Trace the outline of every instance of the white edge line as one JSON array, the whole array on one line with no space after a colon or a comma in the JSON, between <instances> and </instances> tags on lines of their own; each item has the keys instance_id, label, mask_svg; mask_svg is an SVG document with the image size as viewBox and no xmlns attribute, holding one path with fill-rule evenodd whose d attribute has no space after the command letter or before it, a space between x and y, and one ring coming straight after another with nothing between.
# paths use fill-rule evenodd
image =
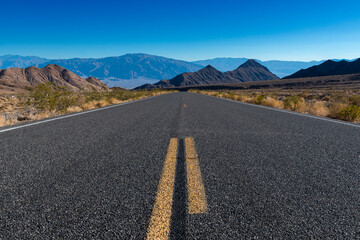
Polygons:
<instances>
[{"instance_id":1,"label":"white edge line","mask_svg":"<svg viewBox=\"0 0 360 240\"><path fill-rule=\"evenodd\" d=\"M117 104L94 109L66 115L61 116L52 118L50 119L42 120L35 122L22 125L13 127L5 128L7 129L0 130L0 134L1 133L18 129L31 126L40 124L57 120L68 118L72 117L89 113L103 110L129 104L134 103L141 101L150 99L156 97L160 96L162 95L158 95L154 96L148 97L142 99L126 102Z\"/></svg>"},{"instance_id":2,"label":"white edge line","mask_svg":"<svg viewBox=\"0 0 360 240\"><path fill-rule=\"evenodd\" d=\"M202 95L212 97L217 99L221 99L223 100L241 104L249 106L257 107L280 112L285 113L296 115L309 118L326 121L329 122L336 123L344 125L349 126L360 128L360 125L355 124L346 122L344 121L321 117L305 114L292 111L265 106L253 104L237 101L230 99L219 97L209 95L201 94Z\"/></svg>"}]
</instances>

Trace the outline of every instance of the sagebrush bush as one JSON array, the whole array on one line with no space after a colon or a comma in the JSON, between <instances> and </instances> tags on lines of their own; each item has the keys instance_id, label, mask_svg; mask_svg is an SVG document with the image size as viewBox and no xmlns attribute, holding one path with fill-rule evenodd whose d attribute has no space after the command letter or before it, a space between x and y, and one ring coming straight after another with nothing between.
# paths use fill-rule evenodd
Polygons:
<instances>
[{"instance_id":1,"label":"sagebrush bush","mask_svg":"<svg viewBox=\"0 0 360 240\"><path fill-rule=\"evenodd\" d=\"M354 95L349 98L349 102L350 104L360 106L360 95Z\"/></svg>"},{"instance_id":2,"label":"sagebrush bush","mask_svg":"<svg viewBox=\"0 0 360 240\"><path fill-rule=\"evenodd\" d=\"M284 108L290 110L295 111L299 111L302 102L302 98L299 96L287 96L284 100Z\"/></svg>"},{"instance_id":3,"label":"sagebrush bush","mask_svg":"<svg viewBox=\"0 0 360 240\"><path fill-rule=\"evenodd\" d=\"M359 105L351 104L341 110L338 114L338 118L343 119L341 120L351 121L355 121L359 119L360 117L360 107Z\"/></svg>"},{"instance_id":4,"label":"sagebrush bush","mask_svg":"<svg viewBox=\"0 0 360 240\"><path fill-rule=\"evenodd\" d=\"M327 107L323 101L319 101L315 100L308 103L307 108L307 112L310 114L318 116L324 116L322 117L328 116L330 112L329 113L329 108Z\"/></svg>"},{"instance_id":5,"label":"sagebrush bush","mask_svg":"<svg viewBox=\"0 0 360 240\"><path fill-rule=\"evenodd\" d=\"M268 106L270 107L277 108L281 109L284 108L284 105L282 101L269 97L267 97L264 101L262 105Z\"/></svg>"},{"instance_id":6,"label":"sagebrush bush","mask_svg":"<svg viewBox=\"0 0 360 240\"><path fill-rule=\"evenodd\" d=\"M254 103L258 105L260 105L264 104L265 100L265 95L260 95L256 96Z\"/></svg>"},{"instance_id":7,"label":"sagebrush bush","mask_svg":"<svg viewBox=\"0 0 360 240\"><path fill-rule=\"evenodd\" d=\"M228 99L229 98L233 100L237 100L237 97L235 93L234 92L230 92L229 95Z\"/></svg>"},{"instance_id":8,"label":"sagebrush bush","mask_svg":"<svg viewBox=\"0 0 360 240\"><path fill-rule=\"evenodd\" d=\"M27 104L34 107L39 110L44 111L51 111L66 112L69 107L74 105L77 103L78 97L73 91L65 89L64 87L58 86L50 83L48 84L41 84L32 89L32 90L27 101Z\"/></svg>"}]
</instances>

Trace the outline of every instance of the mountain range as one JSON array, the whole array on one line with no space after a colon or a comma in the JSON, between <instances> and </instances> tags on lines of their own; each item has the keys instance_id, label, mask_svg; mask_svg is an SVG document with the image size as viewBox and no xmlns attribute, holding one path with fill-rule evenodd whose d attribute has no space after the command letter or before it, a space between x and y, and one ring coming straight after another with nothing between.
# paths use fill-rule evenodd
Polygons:
<instances>
[{"instance_id":1,"label":"mountain range","mask_svg":"<svg viewBox=\"0 0 360 240\"><path fill-rule=\"evenodd\" d=\"M360 58L354 61L347 61L343 60L337 62L332 60L328 60L319 65L313 66L309 68L305 69L303 69L293 74L286 77L285 78L285 79L296 78L306 78L310 77L327 76L339 75L352 74L360 73Z\"/></svg>"},{"instance_id":2,"label":"mountain range","mask_svg":"<svg viewBox=\"0 0 360 240\"><path fill-rule=\"evenodd\" d=\"M11 55L0 56L0 69L11 68L26 68L32 66L43 67L49 64L57 64L85 78L89 76L97 77L109 86L120 86L128 88L132 88L145 83L153 84L163 79L170 79L184 72L195 72L208 65L210 65L219 70L224 72L233 70L248 60L247 58L219 58L189 62L151 55L145 54L127 54L119 57L95 58L54 59L49 59L37 57L27 57ZM266 67L277 76L282 77L292 74L301 69L307 68L319 64L325 61L313 61L309 62L293 61L265 61L255 60Z\"/></svg>"},{"instance_id":3,"label":"mountain range","mask_svg":"<svg viewBox=\"0 0 360 240\"><path fill-rule=\"evenodd\" d=\"M299 70L323 63L326 60L318 61L311 61L307 62L301 61L283 61L277 60L263 61L256 59L255 60L259 63L266 67L273 73L281 78L289 75ZM229 71L235 68L249 60L248 58L213 58L215 59L201 60L192 62L203 66L212 65L217 69L221 71Z\"/></svg>"},{"instance_id":4,"label":"mountain range","mask_svg":"<svg viewBox=\"0 0 360 240\"><path fill-rule=\"evenodd\" d=\"M135 89L147 89L164 88L173 87L194 86L220 84L252 81L273 80L279 79L276 75L272 74L268 69L260 64L254 60L250 59L241 65L233 71L222 72L213 67L209 65L195 72L186 72L178 75L170 80L162 80L157 83L153 84L147 84L140 86Z\"/></svg>"},{"instance_id":5,"label":"mountain range","mask_svg":"<svg viewBox=\"0 0 360 240\"><path fill-rule=\"evenodd\" d=\"M56 59L54 60L36 57L27 57L8 55L0 57L0 68L10 68L12 67L23 68L31 66L43 67L49 64L54 64L59 65L85 78L89 76L92 76L100 79L110 87L117 86L132 88L145 83L154 83L162 79L169 79L184 72L196 71L202 68L202 66L189 62L151 55L145 54L127 54L119 57L93 58Z\"/></svg>"},{"instance_id":6,"label":"mountain range","mask_svg":"<svg viewBox=\"0 0 360 240\"><path fill-rule=\"evenodd\" d=\"M266 67L262 65L255 60L250 59L234 70L223 72L209 65L197 71L181 73L169 80L162 80L152 84L144 84L136 89L147 89L177 87L192 86L224 86L229 84L233 84L251 82L256 87L265 86L269 86L273 83L264 83L264 81L280 79ZM83 78L75 73L61 66L54 64L49 64L42 68L33 66L26 68L8 68L0 71L0 93L9 93L28 88L43 83L51 82L76 91L88 91L92 90L101 91L105 91L109 88L101 81L94 77ZM347 61L343 60L339 61L328 60L318 65L305 69L299 71L280 80L275 84L281 85L280 81L290 86L286 79L290 79L295 78L297 86L307 82L311 85L316 83L312 79L319 77L323 77L319 83L328 81L341 83L346 81L342 79L334 79L330 76L347 76L351 80L346 80L350 84L356 74L360 74L360 59L353 61ZM137 59L132 55L126 62L133 68L135 64L130 61L135 59L137 63L141 62L140 67L143 65L147 67L151 66L156 66L157 70L164 68L166 72L166 63L173 64L173 70L179 71L179 64L168 59L163 60L156 65L154 65L154 58L143 56ZM43 65L43 60L39 58L34 58L28 57L24 63L18 57L13 59L11 64L16 64L21 67L24 64ZM82 59L75 59L79 62L75 65L84 68L89 65L89 61L85 61L85 66L81 64ZM102 70L106 71L106 67L98 65ZM192 66L185 63L185 68ZM2 65L10 63L4 61ZM260 85L255 83L261 81ZM166 61L165 65L160 65ZM95 59L92 66L96 63ZM90 72L96 73L96 70ZM136 70L141 72L141 69Z\"/></svg>"},{"instance_id":7,"label":"mountain range","mask_svg":"<svg viewBox=\"0 0 360 240\"><path fill-rule=\"evenodd\" d=\"M32 87L40 84L44 84L50 82L74 91L90 91L94 90L99 91L107 91L108 87L97 78L91 77L85 79L70 71L60 66L54 64L50 64L43 68L40 68L32 66L27 68L11 68L5 69L0 71L0 92L4 93L5 92L9 93L14 92Z\"/></svg>"}]
</instances>

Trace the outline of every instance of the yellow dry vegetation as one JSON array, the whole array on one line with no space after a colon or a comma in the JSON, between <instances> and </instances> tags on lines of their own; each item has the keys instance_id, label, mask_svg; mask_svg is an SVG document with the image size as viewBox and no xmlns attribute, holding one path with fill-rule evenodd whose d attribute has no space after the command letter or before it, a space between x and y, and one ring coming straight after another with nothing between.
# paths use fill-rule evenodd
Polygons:
<instances>
[{"instance_id":1,"label":"yellow dry vegetation","mask_svg":"<svg viewBox=\"0 0 360 240\"><path fill-rule=\"evenodd\" d=\"M99 108L110 105L142 99L148 97L169 93L174 91L162 91L158 90L142 91L131 91L123 89L113 89L112 91L104 92L88 92L76 93L58 86L53 86L49 84L41 84L30 91L15 95L0 96L0 127L5 126L12 125L23 121L38 120L59 115L77 112ZM5 119L5 113L7 117Z\"/></svg>"},{"instance_id":2,"label":"yellow dry vegetation","mask_svg":"<svg viewBox=\"0 0 360 240\"><path fill-rule=\"evenodd\" d=\"M290 89L286 90L282 89L278 89L274 90L226 90L220 91L206 90L190 90L190 91L202 94L218 97L226 98L247 103L262 105L275 108L288 110L317 116L334 118L349 121L356 122L360 121L360 91L355 89L353 90L330 90L328 89L324 90L308 89L304 90L298 89Z\"/></svg>"},{"instance_id":3,"label":"yellow dry vegetation","mask_svg":"<svg viewBox=\"0 0 360 240\"><path fill-rule=\"evenodd\" d=\"M284 107L284 105L283 101L282 101L269 97L265 99L263 105L270 107L281 109L285 108Z\"/></svg>"},{"instance_id":4,"label":"yellow dry vegetation","mask_svg":"<svg viewBox=\"0 0 360 240\"><path fill-rule=\"evenodd\" d=\"M3 126L7 125L7 122L4 116L0 116L0 127Z\"/></svg>"},{"instance_id":5,"label":"yellow dry vegetation","mask_svg":"<svg viewBox=\"0 0 360 240\"><path fill-rule=\"evenodd\" d=\"M312 115L320 116L324 117L329 116L330 112L329 107L327 107L325 102L324 101L320 101L316 100L311 102L310 102L308 106L307 107L307 112Z\"/></svg>"}]
</instances>

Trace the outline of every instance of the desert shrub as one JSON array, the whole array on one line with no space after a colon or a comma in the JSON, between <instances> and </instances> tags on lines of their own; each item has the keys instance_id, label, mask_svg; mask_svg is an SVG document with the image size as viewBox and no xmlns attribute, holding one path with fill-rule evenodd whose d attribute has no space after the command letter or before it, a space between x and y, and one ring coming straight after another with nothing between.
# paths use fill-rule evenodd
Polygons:
<instances>
[{"instance_id":1,"label":"desert shrub","mask_svg":"<svg viewBox=\"0 0 360 240\"><path fill-rule=\"evenodd\" d=\"M219 92L216 92L215 95L217 97L221 97L223 95Z\"/></svg>"},{"instance_id":2,"label":"desert shrub","mask_svg":"<svg viewBox=\"0 0 360 240\"><path fill-rule=\"evenodd\" d=\"M270 107L282 109L284 106L283 102L279 100L268 97L266 98L265 99L262 105L268 106Z\"/></svg>"},{"instance_id":3,"label":"desert shrub","mask_svg":"<svg viewBox=\"0 0 360 240\"><path fill-rule=\"evenodd\" d=\"M287 96L284 100L284 108L289 110L296 111L300 110L300 109L302 106L303 101L301 97L299 96Z\"/></svg>"},{"instance_id":4,"label":"desert shrub","mask_svg":"<svg viewBox=\"0 0 360 240\"><path fill-rule=\"evenodd\" d=\"M329 108L327 107L323 101L319 101L315 100L315 101L310 102L308 106L307 107L307 112L310 114L318 116L328 116L330 112L329 113Z\"/></svg>"},{"instance_id":5,"label":"desert shrub","mask_svg":"<svg viewBox=\"0 0 360 240\"><path fill-rule=\"evenodd\" d=\"M302 97L306 99L310 98L311 96L311 94L309 90L307 90L303 91L300 95Z\"/></svg>"},{"instance_id":6,"label":"desert shrub","mask_svg":"<svg viewBox=\"0 0 360 240\"><path fill-rule=\"evenodd\" d=\"M349 100L350 104L360 106L360 95L354 95L350 97Z\"/></svg>"},{"instance_id":7,"label":"desert shrub","mask_svg":"<svg viewBox=\"0 0 360 240\"><path fill-rule=\"evenodd\" d=\"M85 93L86 101L87 102L98 101L102 99L104 97L105 93L104 92L90 91L92 92L87 92Z\"/></svg>"},{"instance_id":8,"label":"desert shrub","mask_svg":"<svg viewBox=\"0 0 360 240\"><path fill-rule=\"evenodd\" d=\"M351 104L341 110L338 114L338 118L343 119L341 120L351 121L355 121L359 119L360 117L360 107L359 105Z\"/></svg>"},{"instance_id":9,"label":"desert shrub","mask_svg":"<svg viewBox=\"0 0 360 240\"><path fill-rule=\"evenodd\" d=\"M101 100L95 103L97 104L95 106L98 108L104 107L104 106L108 105L108 102L104 100Z\"/></svg>"},{"instance_id":10,"label":"desert shrub","mask_svg":"<svg viewBox=\"0 0 360 240\"><path fill-rule=\"evenodd\" d=\"M221 97L225 98L229 98L229 96L230 96L228 92L223 92L221 96Z\"/></svg>"},{"instance_id":11,"label":"desert shrub","mask_svg":"<svg viewBox=\"0 0 360 240\"><path fill-rule=\"evenodd\" d=\"M265 95L260 95L256 96L256 97L254 101L254 103L258 105L262 105L265 101Z\"/></svg>"},{"instance_id":12,"label":"desert shrub","mask_svg":"<svg viewBox=\"0 0 360 240\"><path fill-rule=\"evenodd\" d=\"M73 91L68 90L63 87L49 83L50 84L41 84L32 89L28 99L27 104L34 107L39 110L44 111L44 110L52 112L53 111L66 112L69 107L74 105L77 103L78 97Z\"/></svg>"},{"instance_id":13,"label":"desert shrub","mask_svg":"<svg viewBox=\"0 0 360 240\"><path fill-rule=\"evenodd\" d=\"M331 102L329 106L329 112L328 116L332 118L339 118L339 112L347 106L348 105L341 102Z\"/></svg>"},{"instance_id":14,"label":"desert shrub","mask_svg":"<svg viewBox=\"0 0 360 240\"><path fill-rule=\"evenodd\" d=\"M237 94L236 96L236 100L239 101L243 102L244 98L244 95Z\"/></svg>"},{"instance_id":15,"label":"desert shrub","mask_svg":"<svg viewBox=\"0 0 360 240\"><path fill-rule=\"evenodd\" d=\"M232 99L233 100L237 100L237 97L235 93L234 92L230 92L228 96L228 98Z\"/></svg>"}]
</instances>

